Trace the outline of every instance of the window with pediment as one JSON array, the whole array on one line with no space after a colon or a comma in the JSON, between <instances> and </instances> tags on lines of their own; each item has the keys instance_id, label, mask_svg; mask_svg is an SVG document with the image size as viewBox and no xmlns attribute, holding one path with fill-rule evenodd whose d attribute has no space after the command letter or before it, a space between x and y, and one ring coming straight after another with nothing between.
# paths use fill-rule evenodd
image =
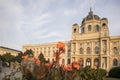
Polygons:
<instances>
[{"instance_id":1,"label":"window with pediment","mask_svg":"<svg viewBox=\"0 0 120 80\"><path fill-rule=\"evenodd\" d=\"M83 54L84 52L83 48L80 48L80 54Z\"/></svg>"},{"instance_id":2,"label":"window with pediment","mask_svg":"<svg viewBox=\"0 0 120 80\"><path fill-rule=\"evenodd\" d=\"M115 47L113 49L113 54L118 54L119 52L118 53L118 49L119 48Z\"/></svg>"},{"instance_id":3,"label":"window with pediment","mask_svg":"<svg viewBox=\"0 0 120 80\"><path fill-rule=\"evenodd\" d=\"M87 54L91 54L91 50L90 47L87 47Z\"/></svg>"},{"instance_id":4,"label":"window with pediment","mask_svg":"<svg viewBox=\"0 0 120 80\"><path fill-rule=\"evenodd\" d=\"M95 54L99 54L100 50L98 46L96 46L95 49Z\"/></svg>"}]
</instances>

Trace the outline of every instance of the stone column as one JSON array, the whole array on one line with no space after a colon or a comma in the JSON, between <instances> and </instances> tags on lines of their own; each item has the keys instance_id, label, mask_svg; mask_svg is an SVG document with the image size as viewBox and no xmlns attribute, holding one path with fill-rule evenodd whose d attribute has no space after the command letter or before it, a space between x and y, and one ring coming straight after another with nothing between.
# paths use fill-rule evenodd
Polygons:
<instances>
[{"instance_id":1,"label":"stone column","mask_svg":"<svg viewBox=\"0 0 120 80\"><path fill-rule=\"evenodd\" d=\"M86 58L82 58L84 59L84 64L83 62L84 66L83 67L87 66L86 65Z\"/></svg>"},{"instance_id":2,"label":"stone column","mask_svg":"<svg viewBox=\"0 0 120 80\"><path fill-rule=\"evenodd\" d=\"M100 68L102 68L102 57L100 55Z\"/></svg>"},{"instance_id":3,"label":"stone column","mask_svg":"<svg viewBox=\"0 0 120 80\"><path fill-rule=\"evenodd\" d=\"M100 68L102 68L102 59L103 49L102 40L101 38L100 45Z\"/></svg>"},{"instance_id":4,"label":"stone column","mask_svg":"<svg viewBox=\"0 0 120 80\"><path fill-rule=\"evenodd\" d=\"M71 44L71 55L73 55L74 49L72 41Z\"/></svg>"},{"instance_id":5,"label":"stone column","mask_svg":"<svg viewBox=\"0 0 120 80\"><path fill-rule=\"evenodd\" d=\"M73 45L71 41L71 57L70 55L71 59L71 64L73 61Z\"/></svg>"},{"instance_id":6,"label":"stone column","mask_svg":"<svg viewBox=\"0 0 120 80\"><path fill-rule=\"evenodd\" d=\"M107 57L107 71L109 71L109 65L110 67L109 61L109 57Z\"/></svg>"},{"instance_id":7,"label":"stone column","mask_svg":"<svg viewBox=\"0 0 120 80\"><path fill-rule=\"evenodd\" d=\"M94 44L92 40L91 45L91 53L93 56L94 52Z\"/></svg>"}]
</instances>

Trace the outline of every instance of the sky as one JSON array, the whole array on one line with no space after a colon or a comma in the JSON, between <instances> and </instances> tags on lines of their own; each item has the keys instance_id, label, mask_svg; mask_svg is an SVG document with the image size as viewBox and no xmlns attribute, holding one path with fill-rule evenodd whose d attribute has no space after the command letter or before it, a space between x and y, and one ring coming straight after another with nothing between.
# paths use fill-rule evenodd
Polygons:
<instances>
[{"instance_id":1,"label":"sky","mask_svg":"<svg viewBox=\"0 0 120 80\"><path fill-rule=\"evenodd\" d=\"M71 38L72 26L75 22L76 23L79 25L80 25L83 18L87 16L91 6L93 13L97 15L101 18L105 17L108 18L109 31L110 35L111 36L115 36L120 35L120 0L0 0L0 46L8 47L11 48L19 50L22 50L22 46L25 44L37 44L53 42L64 41L69 41Z\"/></svg>"}]
</instances>

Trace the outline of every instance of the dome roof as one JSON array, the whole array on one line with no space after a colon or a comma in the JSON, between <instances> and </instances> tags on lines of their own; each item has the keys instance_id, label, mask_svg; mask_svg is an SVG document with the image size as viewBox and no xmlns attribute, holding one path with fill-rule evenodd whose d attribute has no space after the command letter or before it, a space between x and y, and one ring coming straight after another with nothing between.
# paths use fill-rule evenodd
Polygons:
<instances>
[{"instance_id":1,"label":"dome roof","mask_svg":"<svg viewBox=\"0 0 120 80\"><path fill-rule=\"evenodd\" d=\"M76 23L74 24L72 25L74 26L78 26L78 24Z\"/></svg>"},{"instance_id":2,"label":"dome roof","mask_svg":"<svg viewBox=\"0 0 120 80\"><path fill-rule=\"evenodd\" d=\"M86 21L95 19L96 20L100 20L100 17L98 15L94 15L92 10L91 9L90 7L90 11L88 15L83 19L82 23L84 23Z\"/></svg>"},{"instance_id":3,"label":"dome roof","mask_svg":"<svg viewBox=\"0 0 120 80\"><path fill-rule=\"evenodd\" d=\"M102 18L102 20L107 20L108 22L108 19L106 18Z\"/></svg>"}]
</instances>

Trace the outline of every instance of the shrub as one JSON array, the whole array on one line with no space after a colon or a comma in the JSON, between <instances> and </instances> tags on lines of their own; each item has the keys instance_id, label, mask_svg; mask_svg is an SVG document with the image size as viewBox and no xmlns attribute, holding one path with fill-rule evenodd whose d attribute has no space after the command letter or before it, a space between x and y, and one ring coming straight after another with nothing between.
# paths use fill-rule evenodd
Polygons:
<instances>
[{"instance_id":1,"label":"shrub","mask_svg":"<svg viewBox=\"0 0 120 80\"><path fill-rule=\"evenodd\" d=\"M107 72L105 69L102 69L100 68L95 70L96 80L99 80L97 79L102 80L104 80L102 78L106 76Z\"/></svg>"},{"instance_id":2,"label":"shrub","mask_svg":"<svg viewBox=\"0 0 120 80\"><path fill-rule=\"evenodd\" d=\"M116 67L112 68L109 72L109 77L120 78L120 67Z\"/></svg>"}]
</instances>

